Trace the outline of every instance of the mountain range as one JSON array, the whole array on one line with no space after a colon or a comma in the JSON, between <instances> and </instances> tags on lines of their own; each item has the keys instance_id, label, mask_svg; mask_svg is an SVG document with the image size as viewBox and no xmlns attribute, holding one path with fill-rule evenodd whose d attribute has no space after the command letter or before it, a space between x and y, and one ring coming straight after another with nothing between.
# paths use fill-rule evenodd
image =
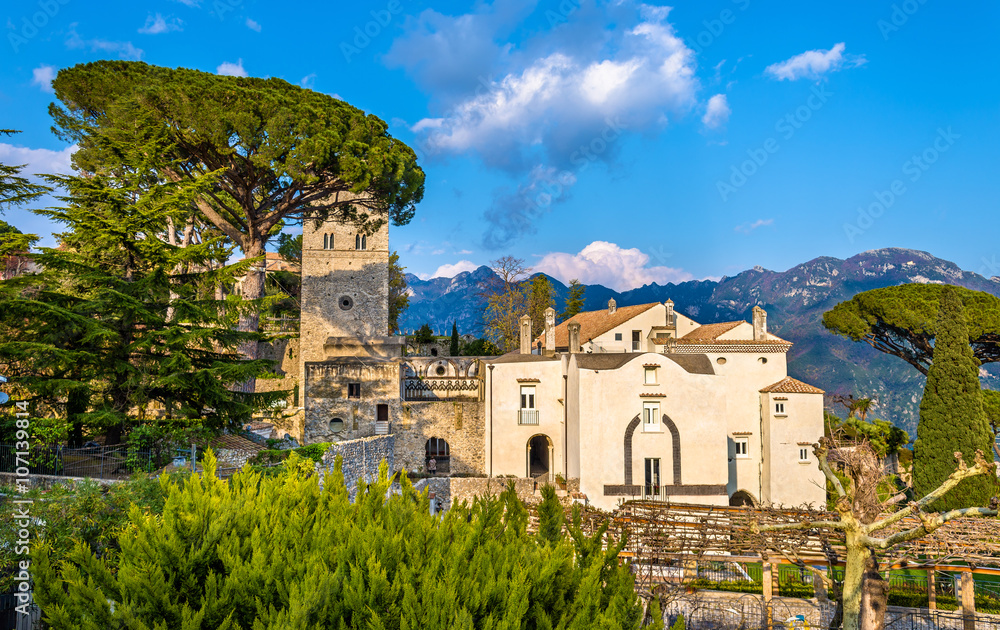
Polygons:
<instances>
[{"instance_id":1,"label":"mountain range","mask_svg":"<svg viewBox=\"0 0 1000 630\"><path fill-rule=\"evenodd\" d=\"M891 248L863 252L846 260L830 257L820 257L780 272L757 267L717 281L706 280L660 285L654 283L620 293L600 285L586 285L586 311L606 308L611 297L621 306L673 300L676 308L702 324L750 319L753 306L760 305L768 311L768 330L794 344L788 355L789 375L823 388L828 394L848 394L876 399L875 416L893 422L915 438L919 405L925 377L902 360L831 333L821 325L824 311L862 291L909 283L948 283L1000 296L1000 277L987 278L921 251ZM411 305L400 320L402 329L408 331L428 322L438 334L449 334L454 321L462 334L481 335L483 304L480 288L494 275L491 269L484 266L452 277L424 280L407 273ZM1000 366L993 363L980 371L985 387L1000 389ZM556 312L561 311L569 291L565 284L547 275L554 290Z\"/></svg>"}]
</instances>

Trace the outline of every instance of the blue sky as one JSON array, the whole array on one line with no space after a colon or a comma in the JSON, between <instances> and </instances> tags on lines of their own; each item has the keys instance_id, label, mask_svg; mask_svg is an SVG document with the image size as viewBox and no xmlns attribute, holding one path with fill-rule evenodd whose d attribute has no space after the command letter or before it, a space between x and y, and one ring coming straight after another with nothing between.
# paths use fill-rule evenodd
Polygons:
<instances>
[{"instance_id":1,"label":"blue sky","mask_svg":"<svg viewBox=\"0 0 1000 630\"><path fill-rule=\"evenodd\" d=\"M57 69L101 58L123 58L214 72L277 77L337 96L388 121L393 134L416 147L427 175L426 195L411 225L391 230L391 241L408 270L423 276L454 274L509 253L565 281L575 277L621 289L656 282L728 276L755 265L781 270L821 255L842 257L887 246L921 249L986 275L1000 275L996 224L1000 182L994 171L1000 146L1000 89L994 40L1000 9L996 3L893 2L783 3L743 0L654 4L568 0L499 0L474 4L428 0L374 0L366 3L258 2L251 0L192 0L137 3L39 0L4 2L4 39L0 46L0 126L24 131L0 145L0 162L29 164L33 172L66 170L71 150L51 133L47 107L53 98L48 82ZM12 210L3 218L51 243L53 227L23 210Z\"/></svg>"}]
</instances>

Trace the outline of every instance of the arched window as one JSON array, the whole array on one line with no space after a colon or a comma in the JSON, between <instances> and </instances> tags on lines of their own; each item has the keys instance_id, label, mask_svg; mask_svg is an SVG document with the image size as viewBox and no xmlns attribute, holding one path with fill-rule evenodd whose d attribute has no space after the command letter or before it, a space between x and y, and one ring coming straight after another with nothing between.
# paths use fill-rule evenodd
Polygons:
<instances>
[{"instance_id":1,"label":"arched window","mask_svg":"<svg viewBox=\"0 0 1000 630\"><path fill-rule=\"evenodd\" d=\"M431 438L426 442L425 451L426 458L425 460L426 468L429 473L450 473L450 449L448 444L444 439L438 438Z\"/></svg>"},{"instance_id":2,"label":"arched window","mask_svg":"<svg viewBox=\"0 0 1000 630\"><path fill-rule=\"evenodd\" d=\"M432 437L427 441L425 446L427 458L433 458L437 459L450 457L450 449L448 444L445 439Z\"/></svg>"},{"instance_id":3,"label":"arched window","mask_svg":"<svg viewBox=\"0 0 1000 630\"><path fill-rule=\"evenodd\" d=\"M324 234L324 242L323 249L329 249L329 236L328 234Z\"/></svg>"},{"instance_id":4,"label":"arched window","mask_svg":"<svg viewBox=\"0 0 1000 630\"><path fill-rule=\"evenodd\" d=\"M367 249L366 240L366 235L362 235L361 240L361 247L362 251Z\"/></svg>"},{"instance_id":5,"label":"arched window","mask_svg":"<svg viewBox=\"0 0 1000 630\"><path fill-rule=\"evenodd\" d=\"M361 235L357 233L355 243L356 247L356 251L361 249Z\"/></svg>"}]
</instances>

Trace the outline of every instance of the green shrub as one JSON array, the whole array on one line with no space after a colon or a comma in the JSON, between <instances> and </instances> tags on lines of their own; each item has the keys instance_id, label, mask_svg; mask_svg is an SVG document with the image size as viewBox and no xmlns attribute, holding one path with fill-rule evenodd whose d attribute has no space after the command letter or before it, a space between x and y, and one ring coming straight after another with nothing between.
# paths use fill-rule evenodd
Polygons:
<instances>
[{"instance_id":1,"label":"green shrub","mask_svg":"<svg viewBox=\"0 0 1000 630\"><path fill-rule=\"evenodd\" d=\"M35 545L32 558L36 598L52 630L124 628L191 628L241 630L383 628L387 630L426 628L639 628L642 613L629 567L618 562L622 542L584 554L578 550L582 533L549 543L526 533L527 513L511 488L498 496L455 506L443 515L430 515L427 493L417 493L404 477L399 494L391 494L386 464L373 484L360 484L354 501L349 500L338 464L321 489L311 463L293 454L274 479L244 469L227 482L215 478L215 459L208 455L204 473L169 485L162 516L133 510L120 538L121 548L115 565L80 546L60 561L46 542Z\"/></svg>"},{"instance_id":2,"label":"green shrub","mask_svg":"<svg viewBox=\"0 0 1000 630\"><path fill-rule=\"evenodd\" d=\"M685 621L683 614L679 614L675 622L671 626L671 630L686 630L686 626Z\"/></svg>"}]
</instances>

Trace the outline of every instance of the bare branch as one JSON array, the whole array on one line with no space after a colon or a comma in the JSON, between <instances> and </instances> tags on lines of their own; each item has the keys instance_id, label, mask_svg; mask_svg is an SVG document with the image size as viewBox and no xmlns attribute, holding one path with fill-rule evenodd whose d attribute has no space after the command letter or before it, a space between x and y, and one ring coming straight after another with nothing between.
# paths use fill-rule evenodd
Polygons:
<instances>
[{"instance_id":1,"label":"bare branch","mask_svg":"<svg viewBox=\"0 0 1000 630\"><path fill-rule=\"evenodd\" d=\"M964 517L976 517L997 516L999 510L982 507L971 507L952 510L941 514L935 515L920 514L921 524L916 527L898 532L886 538L874 538L866 535L861 537L862 543L866 546L881 549L888 549L900 543L914 540L922 537L934 531L953 519Z\"/></svg>"},{"instance_id":2,"label":"bare branch","mask_svg":"<svg viewBox=\"0 0 1000 630\"><path fill-rule=\"evenodd\" d=\"M916 502L912 502L906 507L880 520L864 526L863 530L865 534L880 530L890 526L915 513L925 512L925 508L948 492L964 479L984 474L994 474L996 463L985 461L982 451L976 450L976 463L972 468L967 467L960 452L955 454L959 464L956 470L937 488ZM908 538L904 540L911 540L914 538Z\"/></svg>"},{"instance_id":3,"label":"bare branch","mask_svg":"<svg viewBox=\"0 0 1000 630\"><path fill-rule=\"evenodd\" d=\"M813 449L819 463L820 468L824 475L833 485L840 498L846 498L847 495L840 480L830 467L827 458L829 448L827 440L825 438L818 443L813 445Z\"/></svg>"}]
</instances>

